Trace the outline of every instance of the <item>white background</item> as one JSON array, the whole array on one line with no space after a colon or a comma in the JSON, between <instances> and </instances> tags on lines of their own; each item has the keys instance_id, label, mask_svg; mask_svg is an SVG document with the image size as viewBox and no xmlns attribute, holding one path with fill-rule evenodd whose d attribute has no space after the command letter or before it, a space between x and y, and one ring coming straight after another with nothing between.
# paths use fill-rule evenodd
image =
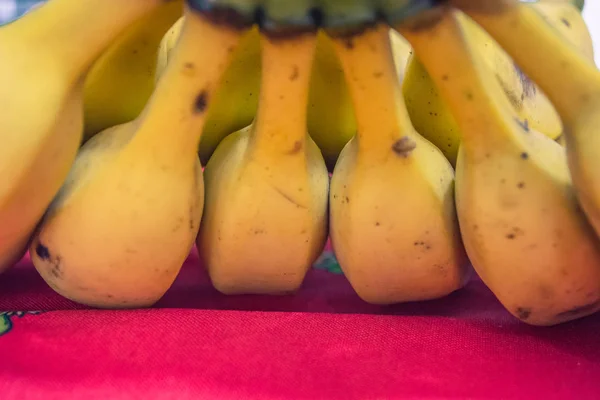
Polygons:
<instances>
[{"instance_id":1,"label":"white background","mask_svg":"<svg viewBox=\"0 0 600 400\"><path fill-rule=\"evenodd\" d=\"M587 0L584 8L583 15L585 19L592 36L594 43L595 56L596 64L600 66L600 0Z\"/></svg>"}]
</instances>

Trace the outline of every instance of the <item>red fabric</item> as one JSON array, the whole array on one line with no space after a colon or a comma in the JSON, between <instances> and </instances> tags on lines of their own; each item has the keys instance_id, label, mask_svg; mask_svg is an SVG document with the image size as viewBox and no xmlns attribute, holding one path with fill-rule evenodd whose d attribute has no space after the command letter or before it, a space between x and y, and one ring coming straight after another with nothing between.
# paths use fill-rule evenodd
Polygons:
<instances>
[{"instance_id":1,"label":"red fabric","mask_svg":"<svg viewBox=\"0 0 600 400\"><path fill-rule=\"evenodd\" d=\"M0 277L0 311L45 311L41 313L11 313L0 318L0 382L0 399L178 399L343 399L450 398L600 399L600 314L547 329L528 326L512 318L476 278L463 290L441 300L388 307L369 306L354 294L344 276L321 270L311 270L301 291L296 296L223 296L213 289L193 252L176 283L153 310L111 311L88 310L62 298L45 285L27 260Z\"/></svg>"}]
</instances>

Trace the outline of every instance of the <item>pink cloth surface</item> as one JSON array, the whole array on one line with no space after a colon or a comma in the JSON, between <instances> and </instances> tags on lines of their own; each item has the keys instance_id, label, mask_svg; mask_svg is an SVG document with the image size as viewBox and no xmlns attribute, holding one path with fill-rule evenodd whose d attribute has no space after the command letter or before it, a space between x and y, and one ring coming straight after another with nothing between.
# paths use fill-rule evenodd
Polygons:
<instances>
[{"instance_id":1,"label":"pink cloth surface","mask_svg":"<svg viewBox=\"0 0 600 400\"><path fill-rule=\"evenodd\" d=\"M213 289L194 252L172 288L153 309L122 311L93 310L69 301L54 293L40 278L27 259L0 277L0 311L11 311L0 316L0 400L19 399L369 399L446 398L541 399L600 399L600 314L550 328L531 327L512 318L476 277L464 289L440 300L391 306L370 306L358 298L343 275L313 268L299 293L288 296L223 296Z\"/></svg>"}]
</instances>

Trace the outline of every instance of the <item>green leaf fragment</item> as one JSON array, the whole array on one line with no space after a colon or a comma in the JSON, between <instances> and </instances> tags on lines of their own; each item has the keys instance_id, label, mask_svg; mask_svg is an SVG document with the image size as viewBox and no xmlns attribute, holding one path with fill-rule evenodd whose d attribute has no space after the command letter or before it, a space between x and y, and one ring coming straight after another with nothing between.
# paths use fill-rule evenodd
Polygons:
<instances>
[{"instance_id":1,"label":"green leaf fragment","mask_svg":"<svg viewBox=\"0 0 600 400\"><path fill-rule=\"evenodd\" d=\"M314 268L317 269L324 270L331 273L336 274L343 274L341 267L336 258L333 252L329 251L326 251L318 258L314 264Z\"/></svg>"}]
</instances>

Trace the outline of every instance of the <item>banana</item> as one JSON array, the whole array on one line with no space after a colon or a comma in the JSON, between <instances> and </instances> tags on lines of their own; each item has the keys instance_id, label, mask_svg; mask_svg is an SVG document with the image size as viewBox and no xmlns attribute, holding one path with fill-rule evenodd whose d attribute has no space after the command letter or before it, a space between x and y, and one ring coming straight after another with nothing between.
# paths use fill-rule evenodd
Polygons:
<instances>
[{"instance_id":1,"label":"banana","mask_svg":"<svg viewBox=\"0 0 600 400\"><path fill-rule=\"evenodd\" d=\"M113 40L131 24L156 8L163 0L52 0L0 29L0 57L3 61L0 66L0 96L3 106L0 112L0 131L3 136L3 145L0 151L0 170L4 177L0 185L0 273L8 268L25 252L32 232L66 177L75 157L81 141L83 120L83 80L86 72Z\"/></svg>"},{"instance_id":2,"label":"banana","mask_svg":"<svg viewBox=\"0 0 600 400\"><path fill-rule=\"evenodd\" d=\"M459 289L465 284L469 275L468 261L461 243L453 196L454 172L450 164L438 148L418 134L411 124L402 96L394 65L389 36L389 27L380 24L352 37L332 35L337 53L342 63L357 118L358 132L343 149L332 176L330 195L330 235L333 249L344 273L359 296L368 303L385 304L439 298Z\"/></svg>"},{"instance_id":3,"label":"banana","mask_svg":"<svg viewBox=\"0 0 600 400\"><path fill-rule=\"evenodd\" d=\"M462 236L469 257L479 276L512 315L531 325L553 325L589 315L600 309L600 246L596 236L579 208L570 176L564 148L550 138L523 125L492 71L488 68L459 12L448 7L441 7L410 23L400 23L397 28L411 44L454 115L463 135L457 161L456 180L456 203ZM531 7L522 7L535 13ZM451 56L453 63L446 62Z\"/></svg>"},{"instance_id":4,"label":"banana","mask_svg":"<svg viewBox=\"0 0 600 400\"><path fill-rule=\"evenodd\" d=\"M530 4L530 5L543 16L546 21L557 29L563 37L567 39L573 46L581 51L587 59L594 60L594 48L591 34L584 18L575 2L562 2L538 1Z\"/></svg>"},{"instance_id":5,"label":"banana","mask_svg":"<svg viewBox=\"0 0 600 400\"><path fill-rule=\"evenodd\" d=\"M403 95L408 112L415 129L422 135L438 147L453 166L455 167L461 135L455 120L424 67L413 53L408 59L405 76L402 87Z\"/></svg>"},{"instance_id":6,"label":"banana","mask_svg":"<svg viewBox=\"0 0 600 400\"><path fill-rule=\"evenodd\" d=\"M171 55L173 49L176 45L184 22L184 17L182 16L176 20L160 40L157 52L156 67L154 73L154 84L157 85L168 64L168 61Z\"/></svg>"},{"instance_id":7,"label":"banana","mask_svg":"<svg viewBox=\"0 0 600 400\"><path fill-rule=\"evenodd\" d=\"M333 170L336 161L343 147L356 134L356 121L341 67L330 40L324 32L319 31L317 38L317 46L312 69L308 105L307 125L310 135L320 148L329 170ZM227 135L249 125L257 113L261 60L258 31L254 28L243 40L216 96L214 107L211 109L199 149L201 161L205 165L221 140ZM156 78L160 76L168 62L170 50L174 45L179 34L182 21L180 20L171 27L161 41L156 70ZM394 31L390 31L398 79L403 79L410 48L406 41Z\"/></svg>"},{"instance_id":8,"label":"banana","mask_svg":"<svg viewBox=\"0 0 600 400\"><path fill-rule=\"evenodd\" d=\"M595 64L563 38L552 25L547 24L537 10L521 6L517 3L506 0L489 11L480 10L476 7L459 3L472 18L490 33L548 95L561 117L565 126L564 134L569 167L579 202L598 235L600 235L600 136L596 133L600 122L600 73ZM576 266L576 259L571 262Z\"/></svg>"},{"instance_id":9,"label":"banana","mask_svg":"<svg viewBox=\"0 0 600 400\"><path fill-rule=\"evenodd\" d=\"M408 61L412 53L412 49L410 45L397 31L390 29L389 33L390 37L390 42L395 66L397 75L399 82L403 82L405 77Z\"/></svg>"},{"instance_id":10,"label":"banana","mask_svg":"<svg viewBox=\"0 0 600 400\"><path fill-rule=\"evenodd\" d=\"M42 277L56 292L74 301L96 307L124 308L149 306L155 303L171 285L194 244L203 210L204 189L202 171L196 151L204 123L218 84L231 58L231 54L239 42L241 30L210 13L202 13L188 4L185 9L186 20L171 62L142 113L133 121L110 128L93 137L82 148L68 178L46 213L32 241L30 252L33 263Z\"/></svg>"},{"instance_id":11,"label":"banana","mask_svg":"<svg viewBox=\"0 0 600 400\"><path fill-rule=\"evenodd\" d=\"M280 38L265 31L260 38L262 50L262 83L257 116L251 125L229 135L220 143L205 168L206 204L197 243L198 249L215 288L224 294L282 294L296 291L302 283L305 275L324 248L327 236L328 172L320 150L307 133L306 117L311 68L316 45L316 34L304 32Z\"/></svg>"},{"instance_id":12,"label":"banana","mask_svg":"<svg viewBox=\"0 0 600 400\"><path fill-rule=\"evenodd\" d=\"M117 38L95 63L87 75L84 90L84 141L100 131L135 119L144 107L154 88L154 75L157 49L160 41L165 33L183 12L183 0L165 2L131 26Z\"/></svg>"},{"instance_id":13,"label":"banana","mask_svg":"<svg viewBox=\"0 0 600 400\"><path fill-rule=\"evenodd\" d=\"M312 69L308 105L307 124L308 132L321 150L329 171L333 171L337 159L341 151L346 144L356 133L356 118L340 62L334 50L333 44L323 30L318 32L317 48Z\"/></svg>"},{"instance_id":14,"label":"banana","mask_svg":"<svg viewBox=\"0 0 600 400\"><path fill-rule=\"evenodd\" d=\"M574 1L550 2L546 1L538 1L530 4L544 17L545 20L559 30L561 34L583 53L587 58L595 63L593 41L589 29L581 13L583 6L583 1L580 2ZM562 134L556 138L557 142L566 147L566 141Z\"/></svg>"},{"instance_id":15,"label":"banana","mask_svg":"<svg viewBox=\"0 0 600 400\"><path fill-rule=\"evenodd\" d=\"M222 80L213 100L213 104L209 111L199 147L199 154L202 164L206 165L210 157L222 139L228 134L243 128L252 122L257 110L260 85L261 58L258 29L254 27L245 33L240 44L234 54L233 59ZM184 18L182 17L169 29L160 42L155 79L159 79L169 62L171 51L175 45L183 25Z\"/></svg>"},{"instance_id":16,"label":"banana","mask_svg":"<svg viewBox=\"0 0 600 400\"><path fill-rule=\"evenodd\" d=\"M312 74L309 98L308 121L308 128L309 132L321 150L330 171L333 171L336 162L343 148L356 133L357 128L355 114L342 67L331 40L322 30L319 32L316 55ZM402 37L394 31L390 30L390 36L397 76L397 79L401 81L404 77L407 61L411 51L410 47Z\"/></svg>"},{"instance_id":17,"label":"banana","mask_svg":"<svg viewBox=\"0 0 600 400\"><path fill-rule=\"evenodd\" d=\"M559 116L552 104L540 88L525 75L504 50L481 28L469 19L460 17L462 22L478 51L482 53L488 67L492 69L523 123L536 130L554 139L558 139L562 133L563 127ZM455 165L461 134L454 118L441 98L436 87L418 59L413 56L408 62L403 88L403 92L411 118L417 130L441 149L454 166ZM575 7L567 2L536 2L525 5L535 8L544 14L548 22L557 27L565 37L591 60L594 58L590 35L584 20Z\"/></svg>"}]
</instances>

